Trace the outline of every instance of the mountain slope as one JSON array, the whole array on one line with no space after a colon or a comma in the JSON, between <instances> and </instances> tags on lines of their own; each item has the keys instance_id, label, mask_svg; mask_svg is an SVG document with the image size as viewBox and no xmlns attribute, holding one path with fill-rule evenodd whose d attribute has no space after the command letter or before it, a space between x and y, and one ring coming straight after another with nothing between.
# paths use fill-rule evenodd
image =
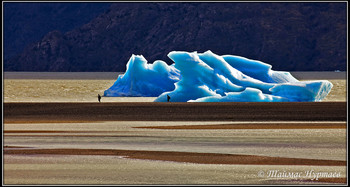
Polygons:
<instances>
[{"instance_id":1,"label":"mountain slope","mask_svg":"<svg viewBox=\"0 0 350 187\"><path fill-rule=\"evenodd\" d=\"M39 41L29 46L19 55L5 62L4 67L6 71L125 71L125 65L132 54L141 54L150 62L160 59L170 64L171 60L166 55L173 50L196 51L203 52L209 49L218 55L232 54L263 61L272 65L275 70L299 71L346 70L346 3L340 3L113 3L109 9L85 25L65 33L54 31L49 33Z\"/></svg>"},{"instance_id":2,"label":"mountain slope","mask_svg":"<svg viewBox=\"0 0 350 187\"><path fill-rule=\"evenodd\" d=\"M34 2L5 2L3 5L4 14L3 15L4 26L3 30L4 34L4 59L8 59L23 51L24 47L32 43L41 39L49 32L56 29L62 32L66 32L87 23L107 9L110 5L110 3L50 3L40 2L42 3Z\"/></svg>"}]
</instances>

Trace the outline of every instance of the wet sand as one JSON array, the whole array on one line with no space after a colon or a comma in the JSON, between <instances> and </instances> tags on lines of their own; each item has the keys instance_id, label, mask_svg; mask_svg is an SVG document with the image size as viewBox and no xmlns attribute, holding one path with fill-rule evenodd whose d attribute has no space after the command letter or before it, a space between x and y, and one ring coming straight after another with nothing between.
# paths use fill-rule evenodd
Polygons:
<instances>
[{"instance_id":1,"label":"wet sand","mask_svg":"<svg viewBox=\"0 0 350 187\"><path fill-rule=\"evenodd\" d=\"M98 149L11 149L5 149L3 154L36 155L40 154L63 155L102 155L123 156L129 158L139 159L156 160L166 161L183 162L195 163L200 164L233 164L256 165L305 165L328 166L346 166L346 161L325 160L313 159L287 158L277 157L273 157L250 155L219 154L211 153L201 153L179 152L153 151L124 150Z\"/></svg>"},{"instance_id":2,"label":"wet sand","mask_svg":"<svg viewBox=\"0 0 350 187\"><path fill-rule=\"evenodd\" d=\"M285 165L281 166L271 165L241 165L197 164L173 162L156 161L124 158L119 158L115 156L100 156L96 155L92 156L84 155L38 155L34 156L28 155L4 155L5 164L4 181L5 184L70 184L86 184L95 185L108 184L113 185L120 184L142 184L146 185L153 184L170 184L168 185L181 184L185 185L194 184L220 184L224 185L241 184L295 184L333 184L346 183L346 168L342 166L291 166ZM336 178L327 178L315 180L305 177L294 179L260 177L256 174L260 171L268 172L270 170L291 171L300 172L312 170L317 171L336 171L341 172L341 176Z\"/></svg>"},{"instance_id":3,"label":"wet sand","mask_svg":"<svg viewBox=\"0 0 350 187\"><path fill-rule=\"evenodd\" d=\"M55 122L60 121L64 122L77 121L158 121L346 121L347 117L347 109L346 102L279 102L273 103L237 102L232 103L4 103L4 123L11 123L27 121L42 122Z\"/></svg>"},{"instance_id":4,"label":"wet sand","mask_svg":"<svg viewBox=\"0 0 350 187\"><path fill-rule=\"evenodd\" d=\"M346 122L341 123L337 122L315 123L301 123L303 122L295 123L282 123L284 122L276 123L256 123L250 122L252 123L230 124L206 125L185 125L179 126L181 125L173 126L156 126L134 127L136 128L140 128L161 129L346 129L347 125Z\"/></svg>"},{"instance_id":5,"label":"wet sand","mask_svg":"<svg viewBox=\"0 0 350 187\"><path fill-rule=\"evenodd\" d=\"M5 184L220 184L338 184L347 182L346 173L346 130L347 109L346 102L318 102L316 103L4 103L4 174ZM275 169L302 172L312 169L316 171L336 171L342 174L337 178L321 178L317 181L300 178L295 180L263 177L257 175L260 170L266 171Z\"/></svg>"}]
</instances>

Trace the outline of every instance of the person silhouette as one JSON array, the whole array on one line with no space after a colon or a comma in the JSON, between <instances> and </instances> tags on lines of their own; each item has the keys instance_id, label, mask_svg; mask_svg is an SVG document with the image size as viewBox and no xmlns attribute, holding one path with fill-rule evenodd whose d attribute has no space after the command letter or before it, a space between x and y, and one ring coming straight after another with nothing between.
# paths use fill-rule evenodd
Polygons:
<instances>
[{"instance_id":1,"label":"person silhouette","mask_svg":"<svg viewBox=\"0 0 350 187\"><path fill-rule=\"evenodd\" d=\"M101 102L101 97L98 93L98 101Z\"/></svg>"},{"instance_id":2,"label":"person silhouette","mask_svg":"<svg viewBox=\"0 0 350 187\"><path fill-rule=\"evenodd\" d=\"M171 96L167 95L167 102L170 102L170 97Z\"/></svg>"}]
</instances>

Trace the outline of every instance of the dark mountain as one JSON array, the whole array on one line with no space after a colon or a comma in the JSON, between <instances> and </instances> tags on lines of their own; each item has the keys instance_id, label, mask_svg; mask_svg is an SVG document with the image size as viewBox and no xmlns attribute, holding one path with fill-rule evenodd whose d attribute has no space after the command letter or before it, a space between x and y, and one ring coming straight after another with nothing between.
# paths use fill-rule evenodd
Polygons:
<instances>
[{"instance_id":1,"label":"dark mountain","mask_svg":"<svg viewBox=\"0 0 350 187\"><path fill-rule=\"evenodd\" d=\"M45 2L37 3L33 3L5 2L3 5L4 14L3 18L4 22L4 59L8 59L23 51L26 46L41 39L49 32L53 30L59 30L62 32L66 32L89 22L94 18L105 11L109 7L111 3L43 3Z\"/></svg>"},{"instance_id":2,"label":"dark mountain","mask_svg":"<svg viewBox=\"0 0 350 187\"><path fill-rule=\"evenodd\" d=\"M132 54L141 54L150 62L157 60L163 60L170 64L171 60L166 56L170 51L177 50L204 52L209 49L218 55L233 54L263 61L272 65L274 70L301 71L313 71L346 70L347 32L347 18L346 3L113 3L108 10L85 25L67 32L51 31L39 41L29 46L19 55L6 61L4 65L5 71L125 71L125 65Z\"/></svg>"}]
</instances>

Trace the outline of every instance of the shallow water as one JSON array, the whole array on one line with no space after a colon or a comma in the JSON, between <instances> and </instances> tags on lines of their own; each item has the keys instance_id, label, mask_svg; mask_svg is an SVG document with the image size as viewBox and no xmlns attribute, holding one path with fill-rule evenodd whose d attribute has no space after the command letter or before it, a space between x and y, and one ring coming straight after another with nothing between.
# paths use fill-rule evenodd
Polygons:
<instances>
[{"instance_id":1,"label":"shallow water","mask_svg":"<svg viewBox=\"0 0 350 187\"><path fill-rule=\"evenodd\" d=\"M119 73L103 72L78 73L58 72L53 73L45 72L41 73L33 72L5 72L4 87L4 102L97 102L97 94L103 95L104 91L113 85ZM346 101L346 77L344 72L339 73L331 72L293 72L299 80L321 80L326 79L333 83L334 86L328 96L323 101ZM156 97L103 97L101 102L153 102Z\"/></svg>"}]
</instances>

